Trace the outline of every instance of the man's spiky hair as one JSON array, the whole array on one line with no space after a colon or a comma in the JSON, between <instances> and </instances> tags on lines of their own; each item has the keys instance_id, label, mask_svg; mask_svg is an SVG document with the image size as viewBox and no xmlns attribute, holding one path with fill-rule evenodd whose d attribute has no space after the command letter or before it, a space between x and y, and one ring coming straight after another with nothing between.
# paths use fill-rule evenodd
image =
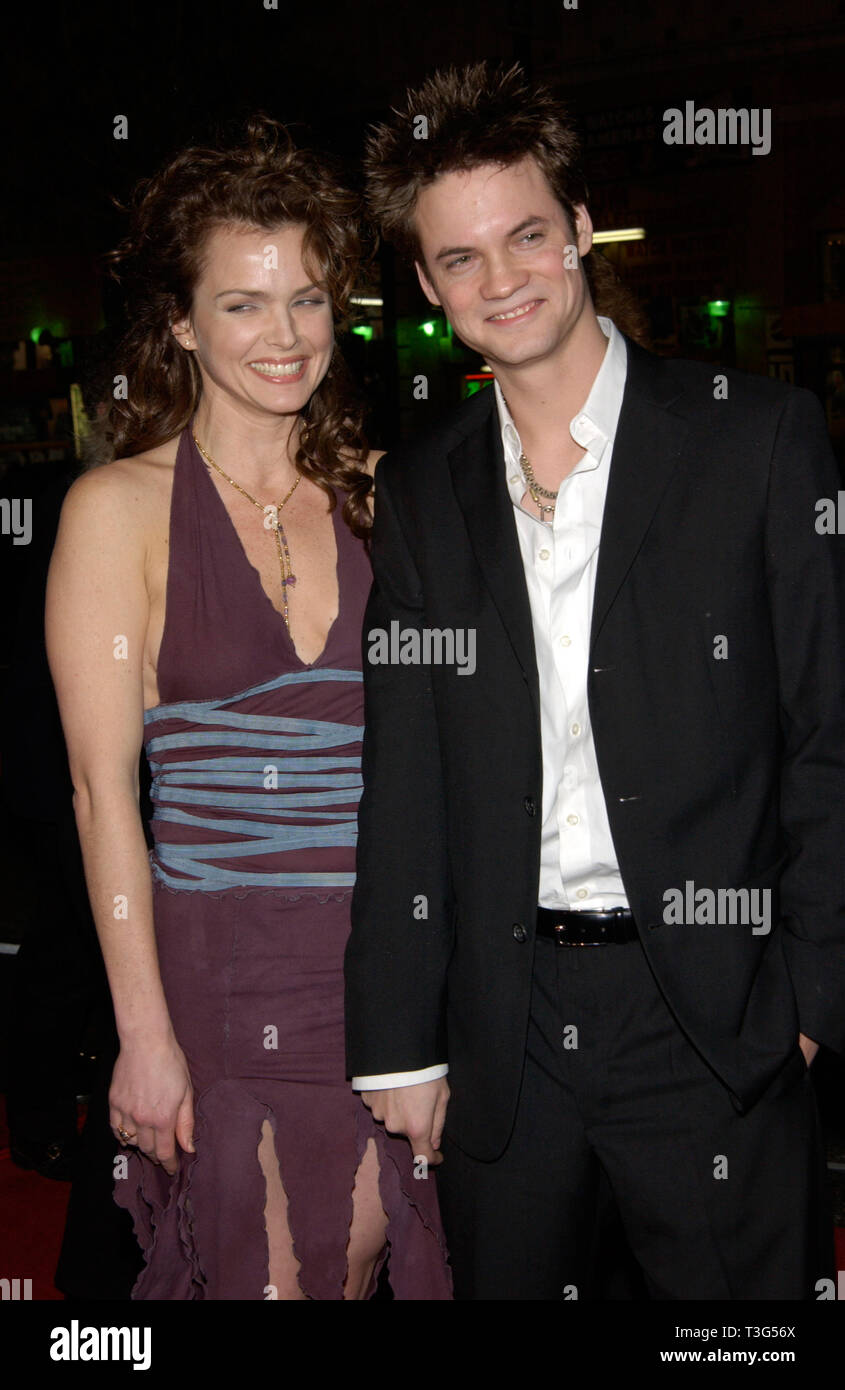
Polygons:
<instances>
[{"instance_id":1,"label":"man's spiky hair","mask_svg":"<svg viewBox=\"0 0 845 1390\"><path fill-rule=\"evenodd\" d=\"M473 169L485 164L508 165L533 155L573 226L575 204L585 203L587 194L580 165L580 140L566 109L545 87L529 85L520 65L493 67L486 61L437 72L416 89L408 91L404 110L393 109L394 120L374 127L366 142L365 167L369 208L384 237L409 259L422 259L413 219L419 193L442 174Z\"/></svg>"},{"instance_id":2,"label":"man's spiky hair","mask_svg":"<svg viewBox=\"0 0 845 1390\"><path fill-rule=\"evenodd\" d=\"M582 169L580 139L566 107L544 86L529 84L520 65L495 67L483 61L464 68L439 71L406 96L404 110L393 109L393 119L372 129L366 141L365 164L368 210L384 236L410 261L423 259L414 219L419 193L441 175L491 164L507 166L533 156L565 212L574 236L576 205L587 204L588 197ZM627 335L645 346L650 342L647 321L642 305L619 279L611 263L594 249L581 262L596 311L611 318Z\"/></svg>"}]
</instances>

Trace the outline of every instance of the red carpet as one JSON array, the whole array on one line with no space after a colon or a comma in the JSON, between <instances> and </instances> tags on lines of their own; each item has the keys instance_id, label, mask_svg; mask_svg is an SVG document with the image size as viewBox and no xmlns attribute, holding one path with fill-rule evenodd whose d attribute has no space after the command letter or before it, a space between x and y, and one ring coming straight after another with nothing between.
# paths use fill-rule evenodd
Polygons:
<instances>
[{"instance_id":1,"label":"red carpet","mask_svg":"<svg viewBox=\"0 0 845 1390\"><path fill-rule=\"evenodd\" d=\"M59 1182L19 1168L13 1163L7 1148L0 1153L0 1267L3 1277L20 1278L23 1292L23 1280L32 1279L32 1300L60 1300L63 1296L54 1287L53 1278L60 1249L70 1188L70 1182Z\"/></svg>"},{"instance_id":2,"label":"red carpet","mask_svg":"<svg viewBox=\"0 0 845 1390\"><path fill-rule=\"evenodd\" d=\"M22 1294L25 1280L32 1279L32 1300L60 1300L64 1297L54 1286L53 1279L61 1244L71 1183L44 1178L31 1171L21 1169L12 1162L9 1151L6 1120L5 1097L0 1096L0 1277L20 1278Z\"/></svg>"}]
</instances>

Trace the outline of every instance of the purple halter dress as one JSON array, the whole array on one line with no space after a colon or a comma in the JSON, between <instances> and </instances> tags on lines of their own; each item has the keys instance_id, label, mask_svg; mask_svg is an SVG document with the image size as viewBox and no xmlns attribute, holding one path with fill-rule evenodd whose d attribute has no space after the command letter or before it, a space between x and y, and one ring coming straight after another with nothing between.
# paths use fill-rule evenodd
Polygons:
<instances>
[{"instance_id":1,"label":"purple halter dress","mask_svg":"<svg viewBox=\"0 0 845 1390\"><path fill-rule=\"evenodd\" d=\"M386 1134L346 1081L343 1024L343 954L350 925L363 716L360 633L372 575L366 553L341 518L343 493L336 489L334 516L340 607L323 652L310 666L299 660L284 622L265 593L187 428L179 441L172 496L165 626L157 672L161 703L145 714L145 744L153 776L152 868L155 930L163 985L176 1037L187 1058L194 1089L196 1154L179 1153L180 1171L172 1178L135 1149L124 1150L126 1175L115 1179L115 1201L131 1213L146 1262L131 1295L136 1299L271 1299L264 1209L267 1190L257 1151L264 1119L272 1126L302 1290L313 1299L342 1299L355 1173L371 1136L377 1147L381 1201L388 1218L389 1278L396 1299L452 1298L434 1177L417 1177L409 1143Z\"/></svg>"}]
</instances>

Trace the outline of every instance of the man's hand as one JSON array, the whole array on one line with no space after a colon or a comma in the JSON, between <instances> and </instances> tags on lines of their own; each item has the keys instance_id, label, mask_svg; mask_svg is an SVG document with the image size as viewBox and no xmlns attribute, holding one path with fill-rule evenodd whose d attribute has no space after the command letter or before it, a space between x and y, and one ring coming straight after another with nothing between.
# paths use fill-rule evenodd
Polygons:
<instances>
[{"instance_id":1,"label":"man's hand","mask_svg":"<svg viewBox=\"0 0 845 1390\"><path fill-rule=\"evenodd\" d=\"M377 1121L383 1122L387 1131L408 1137L415 1157L423 1156L431 1167L442 1163L443 1157L439 1150L450 1093L447 1080L443 1078L397 1088L361 1092L362 1099Z\"/></svg>"},{"instance_id":2,"label":"man's hand","mask_svg":"<svg viewBox=\"0 0 845 1390\"><path fill-rule=\"evenodd\" d=\"M810 1066L819 1049L819 1044L800 1032L799 1037L799 1045L803 1053L807 1066Z\"/></svg>"}]
</instances>

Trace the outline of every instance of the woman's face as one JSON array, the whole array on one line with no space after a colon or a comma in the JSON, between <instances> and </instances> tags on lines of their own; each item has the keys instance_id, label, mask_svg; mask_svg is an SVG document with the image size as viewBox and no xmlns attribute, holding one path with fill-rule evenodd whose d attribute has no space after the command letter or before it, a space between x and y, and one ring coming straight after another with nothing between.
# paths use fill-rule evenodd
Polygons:
<instances>
[{"instance_id":1,"label":"woman's face","mask_svg":"<svg viewBox=\"0 0 845 1390\"><path fill-rule=\"evenodd\" d=\"M334 344L332 308L328 293L314 284L302 262L303 226L291 223L271 231L229 224L215 228L206 242L203 271L195 288L191 316L173 325L176 338L196 353L206 397L222 396L250 411L283 415L300 413L328 370Z\"/></svg>"}]
</instances>

